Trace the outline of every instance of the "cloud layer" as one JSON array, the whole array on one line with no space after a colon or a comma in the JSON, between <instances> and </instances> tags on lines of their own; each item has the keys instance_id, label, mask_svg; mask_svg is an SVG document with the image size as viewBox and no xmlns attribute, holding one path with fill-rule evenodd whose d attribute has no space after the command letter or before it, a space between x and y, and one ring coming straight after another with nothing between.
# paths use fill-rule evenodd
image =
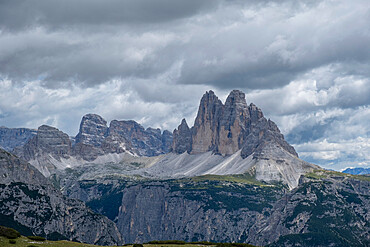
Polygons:
<instances>
[{"instance_id":1,"label":"cloud layer","mask_svg":"<svg viewBox=\"0 0 370 247\"><path fill-rule=\"evenodd\" d=\"M248 101L256 103L272 120L276 121L288 140L293 143L304 159L335 169L340 169L346 166L370 166L369 136L370 72L370 7L367 0L343 1L316 0L312 1L246 1L230 0L188 1L172 0L84 1L21 1L0 1L0 125L34 127L46 123L56 126L72 135L76 134L81 116L89 112L97 113L108 119L134 119L146 125L173 130L184 116L191 123L195 116L199 99L206 90L212 89L223 99L231 89L238 88L246 92Z\"/></svg>"}]
</instances>

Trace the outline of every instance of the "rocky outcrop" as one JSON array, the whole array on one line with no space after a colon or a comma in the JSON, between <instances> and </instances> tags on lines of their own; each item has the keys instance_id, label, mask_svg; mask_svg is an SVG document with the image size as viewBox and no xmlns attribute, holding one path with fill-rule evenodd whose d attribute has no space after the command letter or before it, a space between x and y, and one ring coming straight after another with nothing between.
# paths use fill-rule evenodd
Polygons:
<instances>
[{"instance_id":1,"label":"rocky outcrop","mask_svg":"<svg viewBox=\"0 0 370 247\"><path fill-rule=\"evenodd\" d=\"M83 160L84 161L89 161L87 162L93 161L98 157L103 155L105 154L104 149L103 149L100 147L96 147L92 145L83 143L80 142L75 144L72 149L72 154L73 156Z\"/></svg>"},{"instance_id":2,"label":"rocky outcrop","mask_svg":"<svg viewBox=\"0 0 370 247\"><path fill-rule=\"evenodd\" d=\"M245 98L245 94L242 92L237 90L233 90L229 95L226 100L224 107L222 116L219 122L220 122L219 135L218 133L219 139L216 151L217 152L224 155L229 155L234 153L238 151L247 140L245 139L250 129L250 123L252 122L252 118L247 105Z\"/></svg>"},{"instance_id":3,"label":"rocky outcrop","mask_svg":"<svg viewBox=\"0 0 370 247\"><path fill-rule=\"evenodd\" d=\"M109 245L116 245L122 243L121 237L114 223L104 216L94 213L80 201L72 199L67 199L57 190L52 186L49 182L37 169L4 150L0 150L0 220L4 226L14 227L22 233L29 235L33 234L44 236L51 239L65 239L84 242L92 244Z\"/></svg>"},{"instance_id":4,"label":"rocky outcrop","mask_svg":"<svg viewBox=\"0 0 370 247\"><path fill-rule=\"evenodd\" d=\"M164 130L162 134L162 149L164 153L169 153L171 151L173 139L173 135L170 131L166 130Z\"/></svg>"},{"instance_id":5,"label":"rocky outcrop","mask_svg":"<svg viewBox=\"0 0 370 247\"><path fill-rule=\"evenodd\" d=\"M8 151L11 151L15 148L23 145L30 139L34 136L36 135L36 130L24 128L14 128L0 127L0 147Z\"/></svg>"},{"instance_id":6,"label":"rocky outcrop","mask_svg":"<svg viewBox=\"0 0 370 247\"><path fill-rule=\"evenodd\" d=\"M86 114L82 119L80 125L79 133L77 135L75 139L76 140L76 144L81 143L94 146L94 147L98 147L101 145L108 133L108 131L107 122L100 116L96 114Z\"/></svg>"},{"instance_id":7,"label":"rocky outcrop","mask_svg":"<svg viewBox=\"0 0 370 247\"><path fill-rule=\"evenodd\" d=\"M245 99L245 94L238 90L233 90L227 98L224 105L212 91L206 92L201 99L197 116L194 125L191 129L191 140L182 138L182 142L186 141L186 143L181 143L182 146L187 147L186 151L195 154L211 151L214 153L224 155L231 155L235 153L239 150L242 150L241 155L245 158L258 150L262 150L267 143L274 143L280 146L288 152L295 156L298 156L293 147L286 142L275 123L265 118L261 110L252 103L248 106ZM177 149L173 148L179 146L179 141L175 137L172 150L176 153L180 153L184 152L184 148ZM179 136L179 130L176 130L176 136Z\"/></svg>"},{"instance_id":8,"label":"rocky outcrop","mask_svg":"<svg viewBox=\"0 0 370 247\"><path fill-rule=\"evenodd\" d=\"M121 121L115 120L111 121L108 128L107 123L101 116L94 114L87 114L82 119L80 126L80 130L76 137L76 144L74 147L74 156L78 156L88 161L92 161L99 156L104 154L129 152L141 156L154 156L169 152L172 142L172 134L165 130L162 134L160 129L148 128L146 129L142 126L133 120L125 121Z\"/></svg>"},{"instance_id":9,"label":"rocky outcrop","mask_svg":"<svg viewBox=\"0 0 370 247\"><path fill-rule=\"evenodd\" d=\"M136 122L131 120L129 121L121 121L113 120L110 124L108 134L109 141L105 141L105 145L109 145L112 151L116 151L120 152L128 150L138 155L143 156L154 156L168 152L170 145L170 140L172 141L170 133L167 132L162 134L160 129L148 128L146 129Z\"/></svg>"},{"instance_id":10,"label":"rocky outcrop","mask_svg":"<svg viewBox=\"0 0 370 247\"><path fill-rule=\"evenodd\" d=\"M213 91L209 91L204 94L200 102L198 113L192 128L192 132L191 153L203 153L209 151L217 150L218 138L219 121L222 115L223 109L223 104L214 93Z\"/></svg>"},{"instance_id":11,"label":"rocky outcrop","mask_svg":"<svg viewBox=\"0 0 370 247\"><path fill-rule=\"evenodd\" d=\"M15 150L15 153L24 159L28 161L36 158L46 154L50 155L57 160L59 160L62 158L67 158L71 155L72 151L72 147L71 142L69 136L56 128L47 125L43 125L38 128L36 136L30 139L24 146L20 148Z\"/></svg>"},{"instance_id":12,"label":"rocky outcrop","mask_svg":"<svg viewBox=\"0 0 370 247\"><path fill-rule=\"evenodd\" d=\"M187 124L185 119L183 119L181 123L178 127L178 128L174 130L173 134L173 138L172 151L179 154L186 152L190 153L192 145L192 136L191 131Z\"/></svg>"},{"instance_id":13,"label":"rocky outcrop","mask_svg":"<svg viewBox=\"0 0 370 247\"><path fill-rule=\"evenodd\" d=\"M340 176L323 171L318 173L313 177L302 177L300 185L289 192L285 186L265 186L256 184L250 180L243 181L243 176L214 177L164 181L145 181L141 182L105 180L100 182L86 181L80 181L73 186L69 192L78 198L84 199L95 211L105 213L114 219L123 237L126 242L145 242L153 240L161 240L174 239L192 241L241 242L264 246L271 244L278 246L367 246L370 242L369 229L370 182L362 178ZM106 200L116 203L106 203Z\"/></svg>"}]
</instances>

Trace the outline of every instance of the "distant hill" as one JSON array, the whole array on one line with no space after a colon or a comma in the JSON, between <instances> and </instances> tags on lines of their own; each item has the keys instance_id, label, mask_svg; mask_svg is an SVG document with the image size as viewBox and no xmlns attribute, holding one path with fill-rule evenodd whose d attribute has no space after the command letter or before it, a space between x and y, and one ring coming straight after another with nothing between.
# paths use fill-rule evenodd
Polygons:
<instances>
[{"instance_id":1,"label":"distant hill","mask_svg":"<svg viewBox=\"0 0 370 247\"><path fill-rule=\"evenodd\" d=\"M354 175L365 175L370 174L370 168L348 168L341 172Z\"/></svg>"}]
</instances>

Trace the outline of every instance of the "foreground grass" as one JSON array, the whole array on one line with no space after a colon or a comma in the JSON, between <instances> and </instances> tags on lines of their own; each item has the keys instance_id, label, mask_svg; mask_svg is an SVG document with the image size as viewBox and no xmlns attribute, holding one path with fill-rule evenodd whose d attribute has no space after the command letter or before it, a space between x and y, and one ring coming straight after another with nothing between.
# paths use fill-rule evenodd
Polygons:
<instances>
[{"instance_id":1,"label":"foreground grass","mask_svg":"<svg viewBox=\"0 0 370 247\"><path fill-rule=\"evenodd\" d=\"M26 237L22 236L14 240L16 241L15 245L10 243L8 238L0 236L0 247L99 247L98 245L94 245L68 241L62 240L64 241L37 241L31 240ZM143 247L203 247L201 246L208 247L214 247L218 245L214 244L214 245L209 244L205 245L200 243L198 244L193 243L193 244L189 243L183 244L170 244L160 243L158 244L144 244ZM234 244L241 246L232 246L233 244L224 244L224 247L247 247L253 245L244 244ZM133 245L123 245L126 247L133 247Z\"/></svg>"},{"instance_id":2,"label":"foreground grass","mask_svg":"<svg viewBox=\"0 0 370 247\"><path fill-rule=\"evenodd\" d=\"M15 238L16 244L11 244L9 243L9 239L0 236L0 246L3 247L27 247L31 246L44 247L99 247L98 245L94 245L62 240L64 241L37 241L31 240L26 237L22 236L16 239ZM205 245L191 244L144 244L144 247L181 247L181 246L188 247L196 247L203 246ZM126 245L124 246L130 247L134 246L132 245Z\"/></svg>"},{"instance_id":3,"label":"foreground grass","mask_svg":"<svg viewBox=\"0 0 370 247\"><path fill-rule=\"evenodd\" d=\"M92 245L80 243L69 241L37 241L31 240L26 237L23 236L13 240L17 241L16 242L16 244L10 244L8 239L4 237L0 237L0 246L3 247L27 247L31 246L44 247L97 247L97 245Z\"/></svg>"}]
</instances>

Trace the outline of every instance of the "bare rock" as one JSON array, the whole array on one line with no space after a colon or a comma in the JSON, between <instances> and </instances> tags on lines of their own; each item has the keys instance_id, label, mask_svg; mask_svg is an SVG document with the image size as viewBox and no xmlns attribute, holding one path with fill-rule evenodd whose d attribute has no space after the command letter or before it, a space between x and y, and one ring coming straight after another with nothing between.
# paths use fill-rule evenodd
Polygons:
<instances>
[{"instance_id":1,"label":"bare rock","mask_svg":"<svg viewBox=\"0 0 370 247\"><path fill-rule=\"evenodd\" d=\"M53 127L45 125L43 125L38 128L36 136L30 139L24 146L20 148L15 150L15 153L24 159L28 161L36 158L45 154L49 154L58 161L61 158L69 158L72 152L72 148L71 143L69 136L65 133Z\"/></svg>"},{"instance_id":2,"label":"bare rock","mask_svg":"<svg viewBox=\"0 0 370 247\"><path fill-rule=\"evenodd\" d=\"M14 128L0 127L0 147L8 151L12 151L14 148L19 147L23 145L30 139L34 136L36 135L36 130L24 128Z\"/></svg>"},{"instance_id":3,"label":"bare rock","mask_svg":"<svg viewBox=\"0 0 370 247\"><path fill-rule=\"evenodd\" d=\"M80 126L79 132L76 137L76 144L79 143L88 144L97 147L101 145L105 137L107 136L108 132L107 122L100 116L96 114L88 114L84 116L83 117Z\"/></svg>"},{"instance_id":4,"label":"bare rock","mask_svg":"<svg viewBox=\"0 0 370 247\"><path fill-rule=\"evenodd\" d=\"M262 149L265 144L271 143L275 143L296 157L298 156L294 148L287 143L275 123L265 118L260 108L253 104L247 105L244 93L238 90L233 90L227 98L224 105L212 91L206 92L201 99L197 116L194 125L190 130L192 138L188 138L189 133L183 123L178 127L183 129L178 129L174 131L174 141L172 147L173 152L178 153L186 151L192 154L204 153L210 151L217 154L226 155L231 155L242 149L241 156L245 158L255 152Z\"/></svg>"},{"instance_id":5,"label":"bare rock","mask_svg":"<svg viewBox=\"0 0 370 247\"><path fill-rule=\"evenodd\" d=\"M191 149L192 139L191 131L187 124L186 120L184 118L181 123L175 131L174 129L173 138L173 143L172 148L173 152L180 154L186 152L190 153Z\"/></svg>"},{"instance_id":6,"label":"bare rock","mask_svg":"<svg viewBox=\"0 0 370 247\"><path fill-rule=\"evenodd\" d=\"M5 226L19 226L17 229L28 234L35 234L47 237L55 236L61 238L93 244L106 245L118 245L122 244L121 236L117 228L114 223L104 216L96 214L88 208L83 202L73 199L68 199L62 195L60 191L56 190L50 183L37 169L7 152L0 149L0 172L1 176L0 185L0 218Z\"/></svg>"},{"instance_id":7,"label":"bare rock","mask_svg":"<svg viewBox=\"0 0 370 247\"><path fill-rule=\"evenodd\" d=\"M121 121L113 120L110 124L108 133L108 137L105 141L104 146L109 146L114 147L117 152L128 150L138 155L143 156L154 156L162 154L168 152L170 146L169 145L172 141L171 136L167 132L164 141L163 139L163 135L159 129L150 128L144 129L145 128L133 120L125 121Z\"/></svg>"},{"instance_id":8,"label":"bare rock","mask_svg":"<svg viewBox=\"0 0 370 247\"><path fill-rule=\"evenodd\" d=\"M214 93L213 91L209 91L204 94L200 102L198 113L192 130L192 149L191 151L193 154L206 152L211 150L215 150L218 143L218 136L219 122L222 115L223 107L222 103Z\"/></svg>"}]
</instances>

